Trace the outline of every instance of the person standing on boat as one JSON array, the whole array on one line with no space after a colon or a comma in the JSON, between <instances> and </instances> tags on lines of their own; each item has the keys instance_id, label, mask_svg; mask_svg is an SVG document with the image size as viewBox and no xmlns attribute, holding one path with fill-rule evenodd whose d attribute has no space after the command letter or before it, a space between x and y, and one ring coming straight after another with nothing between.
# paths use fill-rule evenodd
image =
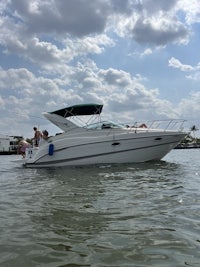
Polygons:
<instances>
[{"instance_id":1,"label":"person standing on boat","mask_svg":"<svg viewBox=\"0 0 200 267\"><path fill-rule=\"evenodd\" d=\"M31 139L34 140L34 144L37 148L39 145L39 143L42 136L42 134L38 129L37 127L33 127L33 129L35 133L33 138Z\"/></svg>"}]
</instances>

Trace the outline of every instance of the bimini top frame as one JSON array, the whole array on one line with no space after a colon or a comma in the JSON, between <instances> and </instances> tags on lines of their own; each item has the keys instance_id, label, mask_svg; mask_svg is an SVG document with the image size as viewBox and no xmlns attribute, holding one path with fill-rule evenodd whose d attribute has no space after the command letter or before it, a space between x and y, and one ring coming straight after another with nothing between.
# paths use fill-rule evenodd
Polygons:
<instances>
[{"instance_id":1,"label":"bimini top frame","mask_svg":"<svg viewBox=\"0 0 200 267\"><path fill-rule=\"evenodd\" d=\"M104 105L96 104L83 104L81 105L76 105L69 107L68 107L51 112L48 113L51 114L55 114L65 118L67 117L78 116L93 115L97 115L101 114L103 106Z\"/></svg>"}]
</instances>

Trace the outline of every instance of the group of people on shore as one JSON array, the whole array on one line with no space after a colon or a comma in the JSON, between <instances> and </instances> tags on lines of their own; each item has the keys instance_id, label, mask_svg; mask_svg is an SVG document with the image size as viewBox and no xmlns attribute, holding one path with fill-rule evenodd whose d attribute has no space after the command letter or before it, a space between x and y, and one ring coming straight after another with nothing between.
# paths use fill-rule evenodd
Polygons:
<instances>
[{"instance_id":1,"label":"group of people on shore","mask_svg":"<svg viewBox=\"0 0 200 267\"><path fill-rule=\"evenodd\" d=\"M41 139L47 140L48 138L48 134L47 130L45 130L41 132L37 127L33 127L34 133L34 137L30 140L32 141L34 146L37 147L39 147L39 143ZM18 144L18 153L22 155L23 159L25 157L25 153L27 148L30 147L31 144L24 139L22 139Z\"/></svg>"}]
</instances>

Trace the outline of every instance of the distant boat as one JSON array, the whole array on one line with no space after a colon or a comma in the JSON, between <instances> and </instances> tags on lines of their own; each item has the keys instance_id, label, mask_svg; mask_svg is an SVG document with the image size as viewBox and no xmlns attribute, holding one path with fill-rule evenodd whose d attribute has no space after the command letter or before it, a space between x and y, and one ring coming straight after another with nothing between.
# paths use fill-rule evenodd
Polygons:
<instances>
[{"instance_id":1,"label":"distant boat","mask_svg":"<svg viewBox=\"0 0 200 267\"><path fill-rule=\"evenodd\" d=\"M4 155L17 154L17 145L20 137L21 138L23 137L16 136L0 135L0 155Z\"/></svg>"},{"instance_id":2,"label":"distant boat","mask_svg":"<svg viewBox=\"0 0 200 267\"><path fill-rule=\"evenodd\" d=\"M184 144L181 143L177 145L174 149L191 149L200 148L200 144L196 143L192 143Z\"/></svg>"},{"instance_id":3,"label":"distant boat","mask_svg":"<svg viewBox=\"0 0 200 267\"><path fill-rule=\"evenodd\" d=\"M103 105L97 104L83 104L81 105L75 105L51 112L43 113L46 118L61 129L63 133L50 137L46 140L42 140L39 147L28 148L26 152L26 157L21 161L24 166L29 167L49 167L72 166L98 164L133 163L153 161L161 159L177 145L187 134L181 130L169 130L169 125L177 121L168 121L168 127L163 129L157 129L152 125L145 128L145 124L139 127L133 126L129 126L115 123L111 121L102 121L100 115L102 111ZM80 126L79 123L73 121L73 119L83 116L91 117L84 126ZM97 121L91 123L91 118L97 118Z\"/></svg>"}]
</instances>

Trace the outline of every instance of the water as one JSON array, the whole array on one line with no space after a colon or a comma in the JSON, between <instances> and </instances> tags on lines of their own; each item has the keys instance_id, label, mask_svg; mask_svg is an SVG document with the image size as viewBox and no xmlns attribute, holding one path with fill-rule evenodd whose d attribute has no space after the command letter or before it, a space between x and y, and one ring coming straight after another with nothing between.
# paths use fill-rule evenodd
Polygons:
<instances>
[{"instance_id":1,"label":"water","mask_svg":"<svg viewBox=\"0 0 200 267\"><path fill-rule=\"evenodd\" d=\"M27 169L16 166L11 162L18 156L0 156L0 267L17 267L46 266L50 267L107 266L120 266L142 267L149 266L160 267L199 266L200 262L200 149L191 149L189 150L174 150L167 155L162 162L151 164L113 166L109 165L92 167L76 168L42 169Z\"/></svg>"}]
</instances>

